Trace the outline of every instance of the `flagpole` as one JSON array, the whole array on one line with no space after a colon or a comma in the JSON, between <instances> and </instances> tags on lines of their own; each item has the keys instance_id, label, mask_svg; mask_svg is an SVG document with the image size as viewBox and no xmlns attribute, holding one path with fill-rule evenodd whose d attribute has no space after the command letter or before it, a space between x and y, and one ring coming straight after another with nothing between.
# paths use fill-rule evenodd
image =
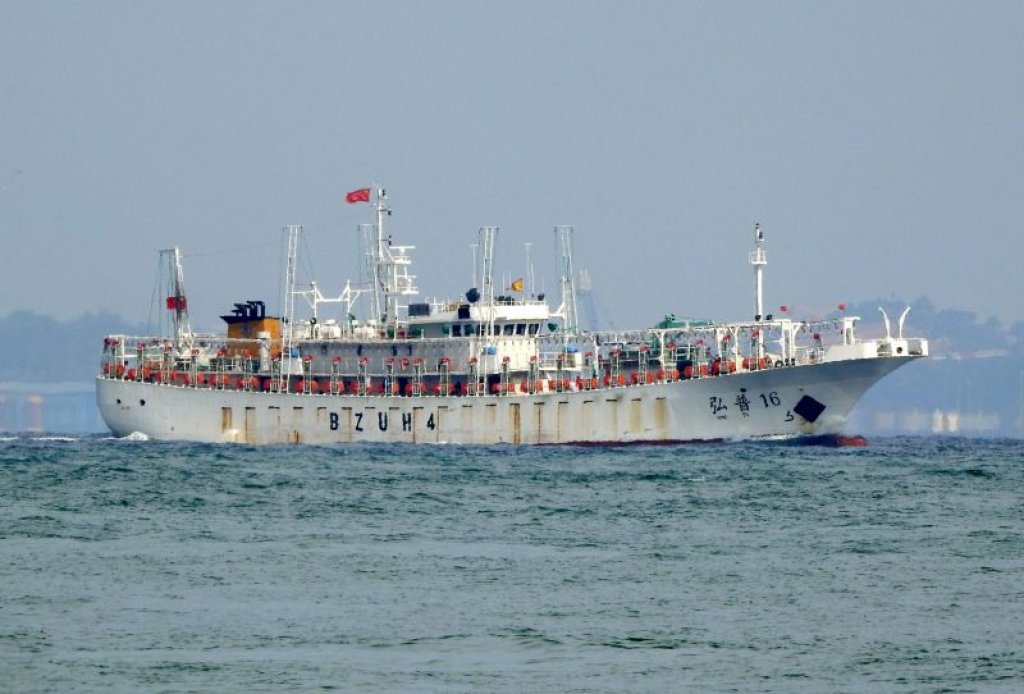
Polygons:
<instances>
[{"instance_id":1,"label":"flagpole","mask_svg":"<svg viewBox=\"0 0 1024 694\"><path fill-rule=\"evenodd\" d=\"M527 279L529 287L529 294L532 299L535 295L534 275L531 260L531 250L532 242L525 242L526 259Z\"/></svg>"}]
</instances>

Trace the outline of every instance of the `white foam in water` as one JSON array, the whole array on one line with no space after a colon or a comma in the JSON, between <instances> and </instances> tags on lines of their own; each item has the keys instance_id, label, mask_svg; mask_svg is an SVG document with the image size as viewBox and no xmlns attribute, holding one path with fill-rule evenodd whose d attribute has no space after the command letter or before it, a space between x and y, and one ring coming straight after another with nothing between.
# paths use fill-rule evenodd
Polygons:
<instances>
[{"instance_id":1,"label":"white foam in water","mask_svg":"<svg viewBox=\"0 0 1024 694\"><path fill-rule=\"evenodd\" d=\"M37 441L62 442L75 442L79 440L79 439L75 437L61 436L39 436L37 437L31 437Z\"/></svg>"},{"instance_id":2,"label":"white foam in water","mask_svg":"<svg viewBox=\"0 0 1024 694\"><path fill-rule=\"evenodd\" d=\"M101 438L100 440L109 441L150 441L150 436L138 431L133 431L133 432L123 437L111 436Z\"/></svg>"}]
</instances>

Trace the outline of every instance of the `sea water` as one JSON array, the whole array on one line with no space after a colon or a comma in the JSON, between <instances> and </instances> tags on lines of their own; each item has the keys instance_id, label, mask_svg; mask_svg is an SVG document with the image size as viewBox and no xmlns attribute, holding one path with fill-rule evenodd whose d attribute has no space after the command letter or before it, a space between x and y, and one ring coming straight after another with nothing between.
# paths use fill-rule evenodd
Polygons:
<instances>
[{"instance_id":1,"label":"sea water","mask_svg":"<svg viewBox=\"0 0 1024 694\"><path fill-rule=\"evenodd\" d=\"M0 442L0 690L7 692L127 691L592 692L737 691L741 692L1024 692L1024 441L927 438L889 439L844 449L749 443L621 448L420 446L253 447L84 438L11 437Z\"/></svg>"}]
</instances>

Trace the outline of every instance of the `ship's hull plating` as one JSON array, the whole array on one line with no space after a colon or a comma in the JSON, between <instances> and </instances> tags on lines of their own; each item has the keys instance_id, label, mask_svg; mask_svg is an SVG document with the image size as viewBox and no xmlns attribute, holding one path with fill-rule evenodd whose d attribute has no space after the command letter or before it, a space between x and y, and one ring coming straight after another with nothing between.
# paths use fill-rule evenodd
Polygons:
<instances>
[{"instance_id":1,"label":"ship's hull plating","mask_svg":"<svg viewBox=\"0 0 1024 694\"><path fill-rule=\"evenodd\" d=\"M631 443L828 435L838 433L853 406L871 385L912 357L892 357L849 360L707 378L613 388L518 395L404 397L267 393L195 388L130 381L101 377L97 381L97 402L103 418L117 437L140 432L153 439L264 444L374 442L489 444Z\"/></svg>"}]
</instances>

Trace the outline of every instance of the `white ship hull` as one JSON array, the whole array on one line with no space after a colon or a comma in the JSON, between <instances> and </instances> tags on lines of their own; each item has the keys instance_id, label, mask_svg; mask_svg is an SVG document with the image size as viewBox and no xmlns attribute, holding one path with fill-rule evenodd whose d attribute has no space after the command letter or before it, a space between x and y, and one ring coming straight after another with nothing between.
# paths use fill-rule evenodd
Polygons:
<instances>
[{"instance_id":1,"label":"white ship hull","mask_svg":"<svg viewBox=\"0 0 1024 694\"><path fill-rule=\"evenodd\" d=\"M142 382L101 376L96 380L99 412L117 437L140 432L153 439L260 444L300 443L321 444L364 442L483 444L601 444L722 440L838 434L856 401L877 381L915 356L853 359L660 383L530 394L415 397L347 394L343 395L243 391Z\"/></svg>"}]
</instances>

